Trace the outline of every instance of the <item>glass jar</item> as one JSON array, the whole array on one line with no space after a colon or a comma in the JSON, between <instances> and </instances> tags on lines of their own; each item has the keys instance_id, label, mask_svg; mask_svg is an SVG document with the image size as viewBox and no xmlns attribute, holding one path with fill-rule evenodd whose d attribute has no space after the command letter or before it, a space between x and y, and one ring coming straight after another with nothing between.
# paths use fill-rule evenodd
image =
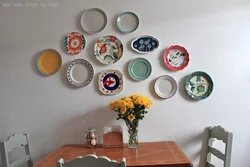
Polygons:
<instances>
[{"instance_id":1,"label":"glass jar","mask_svg":"<svg viewBox=\"0 0 250 167\"><path fill-rule=\"evenodd\" d=\"M96 129L92 128L88 128L90 129L86 129L85 132L86 146L87 147L95 147L97 146L97 142Z\"/></svg>"},{"instance_id":2,"label":"glass jar","mask_svg":"<svg viewBox=\"0 0 250 167\"><path fill-rule=\"evenodd\" d=\"M135 120L133 121L126 121L126 124L128 128L129 139L128 143L128 147L131 148L137 148L139 147L138 134L138 128L139 120Z\"/></svg>"}]
</instances>

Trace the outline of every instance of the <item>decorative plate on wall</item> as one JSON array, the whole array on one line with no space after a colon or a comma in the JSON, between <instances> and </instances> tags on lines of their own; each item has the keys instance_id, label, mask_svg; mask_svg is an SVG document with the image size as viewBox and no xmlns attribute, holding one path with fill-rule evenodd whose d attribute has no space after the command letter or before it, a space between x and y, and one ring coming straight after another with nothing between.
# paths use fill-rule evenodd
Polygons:
<instances>
[{"instance_id":1,"label":"decorative plate on wall","mask_svg":"<svg viewBox=\"0 0 250 167\"><path fill-rule=\"evenodd\" d=\"M135 31L139 26L139 19L137 15L135 13L131 12L123 12L125 13L121 13L118 17L117 22L117 26L120 31L124 33L129 33Z\"/></svg>"},{"instance_id":2,"label":"decorative plate on wall","mask_svg":"<svg viewBox=\"0 0 250 167\"><path fill-rule=\"evenodd\" d=\"M171 46L171 47L167 49L164 55L164 61L166 66L170 69L175 71L184 69L188 64L189 62L189 54L185 48L181 46L177 45L173 46Z\"/></svg>"},{"instance_id":3,"label":"decorative plate on wall","mask_svg":"<svg viewBox=\"0 0 250 167\"><path fill-rule=\"evenodd\" d=\"M94 34L100 32L106 27L107 23L107 16L104 11L98 8L92 8L87 10L86 10L83 14L81 18L81 25L84 31L85 31L90 34Z\"/></svg>"},{"instance_id":4,"label":"decorative plate on wall","mask_svg":"<svg viewBox=\"0 0 250 167\"><path fill-rule=\"evenodd\" d=\"M111 35L110 35L102 37L98 40L94 47L94 50L96 58L102 63L105 64L113 64L120 60L123 54L123 45L121 41L116 37Z\"/></svg>"},{"instance_id":5,"label":"decorative plate on wall","mask_svg":"<svg viewBox=\"0 0 250 167\"><path fill-rule=\"evenodd\" d=\"M99 85L99 89L103 94L108 95L112 95L119 94L123 89L123 76L121 72L117 70L105 70L99 75L99 79L98 83Z\"/></svg>"},{"instance_id":6,"label":"decorative plate on wall","mask_svg":"<svg viewBox=\"0 0 250 167\"><path fill-rule=\"evenodd\" d=\"M76 59L69 64L67 68L67 77L69 81L73 86L78 87L84 87L88 85L92 80L94 75L94 71L93 67L87 60L81 59Z\"/></svg>"},{"instance_id":7,"label":"decorative plate on wall","mask_svg":"<svg viewBox=\"0 0 250 167\"><path fill-rule=\"evenodd\" d=\"M175 80L170 76L166 75L159 77L156 81L154 85L154 88L157 95L162 98L170 98L175 95L175 94L177 90L177 84Z\"/></svg>"},{"instance_id":8,"label":"decorative plate on wall","mask_svg":"<svg viewBox=\"0 0 250 167\"><path fill-rule=\"evenodd\" d=\"M141 81L146 79L151 75L152 69L150 62L147 59L143 58L137 58L133 60L132 60L129 65L128 70L129 74L131 77L133 79L137 81Z\"/></svg>"},{"instance_id":9,"label":"decorative plate on wall","mask_svg":"<svg viewBox=\"0 0 250 167\"><path fill-rule=\"evenodd\" d=\"M84 48L86 44L86 42L85 38L82 33L76 32L72 32L66 36L64 41L64 45L65 49L69 54L74 55L79 54Z\"/></svg>"},{"instance_id":10,"label":"decorative plate on wall","mask_svg":"<svg viewBox=\"0 0 250 167\"><path fill-rule=\"evenodd\" d=\"M195 100L201 100L206 98L212 93L213 89L213 82L210 76L206 73L201 71L197 71L188 76L185 83L185 88L188 95Z\"/></svg>"},{"instance_id":11,"label":"decorative plate on wall","mask_svg":"<svg viewBox=\"0 0 250 167\"><path fill-rule=\"evenodd\" d=\"M151 36L140 36L142 37L138 37L131 42L131 45L132 49L139 53L147 53L152 52L158 48L159 46L159 41L155 38Z\"/></svg>"},{"instance_id":12,"label":"decorative plate on wall","mask_svg":"<svg viewBox=\"0 0 250 167\"><path fill-rule=\"evenodd\" d=\"M40 72L44 75L51 75L57 72L60 68L62 64L62 59L60 53L55 50L51 49L47 49L38 57L37 62L37 67Z\"/></svg>"}]
</instances>

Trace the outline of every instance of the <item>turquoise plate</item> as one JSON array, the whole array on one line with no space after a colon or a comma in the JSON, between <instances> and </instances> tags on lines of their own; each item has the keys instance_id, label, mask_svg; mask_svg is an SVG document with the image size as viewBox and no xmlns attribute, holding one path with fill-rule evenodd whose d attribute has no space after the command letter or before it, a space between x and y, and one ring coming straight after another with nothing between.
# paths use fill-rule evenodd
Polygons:
<instances>
[{"instance_id":1,"label":"turquoise plate","mask_svg":"<svg viewBox=\"0 0 250 167\"><path fill-rule=\"evenodd\" d=\"M139 18L135 13L131 12L125 12L123 13L122 13L118 16L117 21L117 26L120 31L124 33L130 33L135 31L139 26Z\"/></svg>"},{"instance_id":2,"label":"turquoise plate","mask_svg":"<svg viewBox=\"0 0 250 167\"><path fill-rule=\"evenodd\" d=\"M137 58L133 60L132 60L129 65L128 70L129 74L131 77L133 79L137 81L141 81L146 79L151 75L152 69L150 62L144 58Z\"/></svg>"},{"instance_id":3,"label":"turquoise plate","mask_svg":"<svg viewBox=\"0 0 250 167\"><path fill-rule=\"evenodd\" d=\"M188 95L195 100L202 100L208 97L212 93L213 89L213 85L214 85L212 80L210 76L206 73L201 71L197 71L188 76L185 83L185 88Z\"/></svg>"}]
</instances>

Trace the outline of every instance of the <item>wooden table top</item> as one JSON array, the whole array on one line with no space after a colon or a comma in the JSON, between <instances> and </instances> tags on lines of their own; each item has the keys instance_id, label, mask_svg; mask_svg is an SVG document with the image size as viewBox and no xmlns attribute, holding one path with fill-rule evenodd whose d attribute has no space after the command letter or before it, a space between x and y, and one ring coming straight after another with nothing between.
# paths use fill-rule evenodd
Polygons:
<instances>
[{"instance_id":1,"label":"wooden table top","mask_svg":"<svg viewBox=\"0 0 250 167\"><path fill-rule=\"evenodd\" d=\"M150 166L173 167L192 167L192 164L185 155L180 149L175 142L153 142L149 143L140 143L139 148L135 149L129 149L125 144L123 148L85 148L84 145L65 145L49 155L38 163L33 166L36 167L55 167L58 160L62 158L66 161L71 160L78 156L83 156L89 154L94 154L98 156L106 156L112 160L120 161L122 157L126 157L126 165L129 167Z\"/></svg>"}]
</instances>

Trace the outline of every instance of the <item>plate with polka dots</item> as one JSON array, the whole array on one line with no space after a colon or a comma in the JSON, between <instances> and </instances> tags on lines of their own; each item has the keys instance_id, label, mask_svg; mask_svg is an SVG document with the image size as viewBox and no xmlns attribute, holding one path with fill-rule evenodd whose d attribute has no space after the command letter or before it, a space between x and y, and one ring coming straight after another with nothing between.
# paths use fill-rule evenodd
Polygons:
<instances>
[{"instance_id":1,"label":"plate with polka dots","mask_svg":"<svg viewBox=\"0 0 250 167\"><path fill-rule=\"evenodd\" d=\"M84 87L88 85L93 79L94 75L94 70L92 65L91 64L91 63L84 59L76 59L69 64L67 68L67 73L66 73L68 81L74 86L80 88L80 87Z\"/></svg>"}]
</instances>

